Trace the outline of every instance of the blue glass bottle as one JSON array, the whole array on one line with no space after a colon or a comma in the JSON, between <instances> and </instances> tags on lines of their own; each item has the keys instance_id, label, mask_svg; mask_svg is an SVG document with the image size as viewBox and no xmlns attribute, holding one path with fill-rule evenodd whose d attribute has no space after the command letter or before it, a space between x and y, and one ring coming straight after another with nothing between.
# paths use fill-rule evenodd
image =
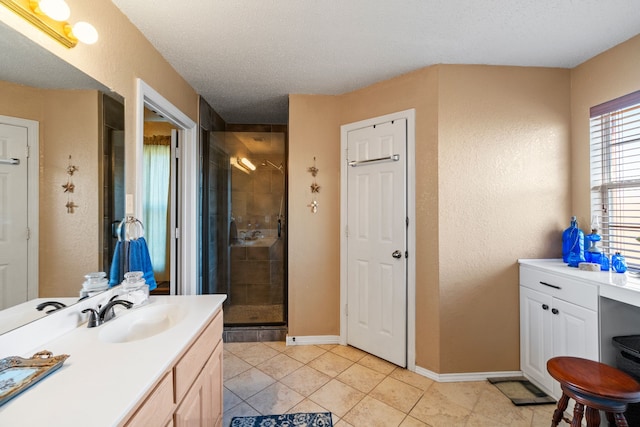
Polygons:
<instances>
[{"instance_id":1,"label":"blue glass bottle","mask_svg":"<svg viewBox=\"0 0 640 427\"><path fill-rule=\"evenodd\" d=\"M562 238L563 244L562 252L563 256L563 261L569 264L569 266L578 267L578 264L585 261L584 254L584 244L585 240L583 231L578 228L577 218L574 216L571 217L571 223L570 227L564 230Z\"/></svg>"},{"instance_id":2,"label":"blue glass bottle","mask_svg":"<svg viewBox=\"0 0 640 427\"><path fill-rule=\"evenodd\" d=\"M601 256L601 260L600 265L601 263L601 271L609 271L610 269L610 262L608 257L606 253L602 252Z\"/></svg>"},{"instance_id":3,"label":"blue glass bottle","mask_svg":"<svg viewBox=\"0 0 640 427\"><path fill-rule=\"evenodd\" d=\"M611 263L611 267L615 272L619 273L623 273L627 271L627 266L625 258L619 253L621 252L616 252L612 257Z\"/></svg>"}]
</instances>

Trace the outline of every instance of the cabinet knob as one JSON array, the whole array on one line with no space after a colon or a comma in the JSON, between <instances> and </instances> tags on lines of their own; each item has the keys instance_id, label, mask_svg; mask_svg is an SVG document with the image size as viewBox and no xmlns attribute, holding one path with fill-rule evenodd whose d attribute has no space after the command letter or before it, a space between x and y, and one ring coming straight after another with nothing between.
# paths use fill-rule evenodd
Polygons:
<instances>
[{"instance_id":1,"label":"cabinet knob","mask_svg":"<svg viewBox=\"0 0 640 427\"><path fill-rule=\"evenodd\" d=\"M552 313L557 315L558 313L559 315L559 310L555 308L553 308L552 311Z\"/></svg>"},{"instance_id":2,"label":"cabinet knob","mask_svg":"<svg viewBox=\"0 0 640 427\"><path fill-rule=\"evenodd\" d=\"M543 310L548 310L549 308L550 307L546 304L543 304L542 307Z\"/></svg>"}]
</instances>

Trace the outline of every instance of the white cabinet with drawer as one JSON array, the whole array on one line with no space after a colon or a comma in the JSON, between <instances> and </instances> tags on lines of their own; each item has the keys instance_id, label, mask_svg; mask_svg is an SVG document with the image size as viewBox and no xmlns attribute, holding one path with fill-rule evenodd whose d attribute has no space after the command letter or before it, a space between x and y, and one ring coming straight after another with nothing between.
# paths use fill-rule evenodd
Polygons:
<instances>
[{"instance_id":1,"label":"white cabinet with drawer","mask_svg":"<svg viewBox=\"0 0 640 427\"><path fill-rule=\"evenodd\" d=\"M525 376L556 398L560 398L561 392L558 384L546 371L546 362L551 358L557 356L574 356L599 361L598 309L598 287L594 285L533 268L526 265L520 265L520 326L521 368Z\"/></svg>"}]
</instances>

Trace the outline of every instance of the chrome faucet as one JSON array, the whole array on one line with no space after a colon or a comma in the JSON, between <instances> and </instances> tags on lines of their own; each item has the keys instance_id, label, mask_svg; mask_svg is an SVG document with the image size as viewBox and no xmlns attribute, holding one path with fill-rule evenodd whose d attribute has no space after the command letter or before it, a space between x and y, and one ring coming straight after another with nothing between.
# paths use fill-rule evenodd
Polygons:
<instances>
[{"instance_id":1,"label":"chrome faucet","mask_svg":"<svg viewBox=\"0 0 640 427\"><path fill-rule=\"evenodd\" d=\"M89 320L87 324L87 328L92 328L100 325L114 318L115 318L115 312L113 308L117 305L122 305L129 309L134 305L130 302L125 300L111 300L102 307L98 307L98 310L90 308L82 310L82 313L90 313Z\"/></svg>"},{"instance_id":2,"label":"chrome faucet","mask_svg":"<svg viewBox=\"0 0 640 427\"><path fill-rule=\"evenodd\" d=\"M65 307L66 307L66 305L60 302L56 301L47 301L37 305L36 308L39 312L50 306L55 308L46 311L47 314L53 313L53 312Z\"/></svg>"}]
</instances>

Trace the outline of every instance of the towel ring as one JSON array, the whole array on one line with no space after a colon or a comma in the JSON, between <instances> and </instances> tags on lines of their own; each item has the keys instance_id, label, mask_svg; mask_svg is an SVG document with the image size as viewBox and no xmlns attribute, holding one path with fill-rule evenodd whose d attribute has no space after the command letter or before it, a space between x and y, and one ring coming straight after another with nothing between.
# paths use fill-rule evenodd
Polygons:
<instances>
[{"instance_id":1,"label":"towel ring","mask_svg":"<svg viewBox=\"0 0 640 427\"><path fill-rule=\"evenodd\" d=\"M128 241L135 240L144 236L144 227L141 221L133 216L127 216L122 220L118 226L117 230L118 240L121 241Z\"/></svg>"}]
</instances>

